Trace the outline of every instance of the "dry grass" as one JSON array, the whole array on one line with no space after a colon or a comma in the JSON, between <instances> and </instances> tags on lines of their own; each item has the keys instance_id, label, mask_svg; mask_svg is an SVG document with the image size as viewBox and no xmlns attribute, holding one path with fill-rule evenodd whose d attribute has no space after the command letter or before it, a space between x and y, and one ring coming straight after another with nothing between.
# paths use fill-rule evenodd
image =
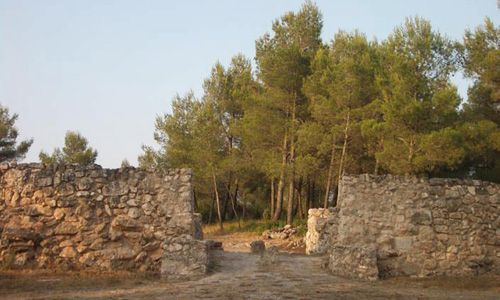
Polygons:
<instances>
[{"instance_id":1,"label":"dry grass","mask_svg":"<svg viewBox=\"0 0 500 300\"><path fill-rule=\"evenodd\" d=\"M223 223L223 230L220 229L218 224L205 224L203 227L203 233L210 235L223 235L237 233L251 233L260 234L266 229L260 229L266 226L266 222L262 220L242 220L239 224L238 221L228 221Z\"/></svg>"},{"instance_id":2,"label":"dry grass","mask_svg":"<svg viewBox=\"0 0 500 300\"><path fill-rule=\"evenodd\" d=\"M286 225L284 221L277 221L275 222L267 220L241 220L239 224L238 221L233 220L231 221L227 221L223 223L223 230L220 229L218 224L204 224L203 229L204 234L211 236L225 235L229 234L240 233L246 233L260 235L266 230L270 229L281 228ZM305 232L307 231L306 220L295 220L293 226L298 228L298 237L305 236Z\"/></svg>"}]
</instances>

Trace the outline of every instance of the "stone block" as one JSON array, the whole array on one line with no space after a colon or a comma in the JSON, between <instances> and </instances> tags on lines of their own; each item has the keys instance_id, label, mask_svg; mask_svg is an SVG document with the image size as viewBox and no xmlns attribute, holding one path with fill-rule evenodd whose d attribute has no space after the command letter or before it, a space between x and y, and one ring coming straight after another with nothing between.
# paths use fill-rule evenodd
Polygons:
<instances>
[{"instance_id":1,"label":"stone block","mask_svg":"<svg viewBox=\"0 0 500 300\"><path fill-rule=\"evenodd\" d=\"M306 254L321 254L326 253L331 243L331 235L336 233L338 225L338 217L337 215L338 211L333 209L326 209L321 208L317 209L309 209L308 213L307 230L304 240L306 247Z\"/></svg>"},{"instance_id":2,"label":"stone block","mask_svg":"<svg viewBox=\"0 0 500 300\"><path fill-rule=\"evenodd\" d=\"M56 227L54 233L57 235L74 235L78 233L79 231L79 226L80 226L78 222L62 222Z\"/></svg>"},{"instance_id":3,"label":"stone block","mask_svg":"<svg viewBox=\"0 0 500 300\"><path fill-rule=\"evenodd\" d=\"M60 253L59 256L65 258L75 258L77 255L77 253L73 247L69 246L68 246L64 248L63 249Z\"/></svg>"},{"instance_id":4,"label":"stone block","mask_svg":"<svg viewBox=\"0 0 500 300\"><path fill-rule=\"evenodd\" d=\"M411 217L411 219L412 223L420 225L430 225L432 222L432 215L430 210L422 210L414 213Z\"/></svg>"},{"instance_id":5,"label":"stone block","mask_svg":"<svg viewBox=\"0 0 500 300\"><path fill-rule=\"evenodd\" d=\"M118 215L120 216L115 217L111 223L112 226L123 231L138 231L142 230L142 224L138 221L134 219L129 216L122 215Z\"/></svg>"},{"instance_id":6,"label":"stone block","mask_svg":"<svg viewBox=\"0 0 500 300\"><path fill-rule=\"evenodd\" d=\"M102 188L102 194L105 196L122 196L128 193L129 187L125 182L119 181L114 181L106 185Z\"/></svg>"},{"instance_id":7,"label":"stone block","mask_svg":"<svg viewBox=\"0 0 500 300\"><path fill-rule=\"evenodd\" d=\"M188 235L167 239L163 246L164 251L163 256L161 259L161 273L164 278L180 278L184 279L204 275L208 272L209 264L208 242L197 240Z\"/></svg>"},{"instance_id":8,"label":"stone block","mask_svg":"<svg viewBox=\"0 0 500 300\"><path fill-rule=\"evenodd\" d=\"M329 270L335 275L343 277L367 280L377 280L379 277L379 272L377 264L377 258L375 249L372 247L361 247L339 246L333 246L330 251L329 262Z\"/></svg>"},{"instance_id":9,"label":"stone block","mask_svg":"<svg viewBox=\"0 0 500 300\"><path fill-rule=\"evenodd\" d=\"M393 241L394 241L394 245L393 246L395 250L405 252L411 249L414 241L414 237L410 236L404 236L400 237L395 237Z\"/></svg>"}]
</instances>

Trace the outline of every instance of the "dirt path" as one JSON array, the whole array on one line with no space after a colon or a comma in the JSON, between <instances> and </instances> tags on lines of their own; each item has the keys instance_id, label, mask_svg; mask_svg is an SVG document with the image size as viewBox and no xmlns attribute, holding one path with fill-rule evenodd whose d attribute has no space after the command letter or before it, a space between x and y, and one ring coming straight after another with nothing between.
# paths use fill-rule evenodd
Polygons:
<instances>
[{"instance_id":1,"label":"dirt path","mask_svg":"<svg viewBox=\"0 0 500 300\"><path fill-rule=\"evenodd\" d=\"M328 274L321 266L324 261L322 257L311 257L299 254L279 253L273 262L263 261L259 256L248 253L248 244L254 237L229 237L219 238L226 242L225 251L216 251L217 262L214 272L210 275L197 280L181 282L168 282L154 278L128 277L89 277L81 278L69 276L12 275L8 276L0 274L0 299L97 299L101 298L112 299L483 299L498 299L500 288L497 283L500 277L487 277L471 281L465 284L458 284L456 279L451 281L403 279L386 280L372 283L343 279Z\"/></svg>"},{"instance_id":2,"label":"dirt path","mask_svg":"<svg viewBox=\"0 0 500 300\"><path fill-rule=\"evenodd\" d=\"M250 242L261 239L262 237L254 233L242 232L237 232L235 233L219 235L206 235L205 239L210 239L219 241L223 243L224 250L227 252L250 252ZM284 240L274 239L264 239L267 248L274 246L278 247L281 252L294 253L301 254L305 253L305 244L302 242L303 238L299 237L295 237L288 239ZM293 247L289 246L292 244L294 245Z\"/></svg>"}]
</instances>

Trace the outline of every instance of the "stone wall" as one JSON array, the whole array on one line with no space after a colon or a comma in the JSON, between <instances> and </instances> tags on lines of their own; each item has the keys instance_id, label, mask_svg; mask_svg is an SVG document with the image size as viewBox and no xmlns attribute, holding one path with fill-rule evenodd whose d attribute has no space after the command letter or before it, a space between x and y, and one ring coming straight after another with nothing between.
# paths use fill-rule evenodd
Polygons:
<instances>
[{"instance_id":1,"label":"stone wall","mask_svg":"<svg viewBox=\"0 0 500 300\"><path fill-rule=\"evenodd\" d=\"M344 176L339 187L338 216L338 226L329 240L329 267L334 273L345 276L369 279L397 276L470 275L488 271L498 272L500 262L500 185L492 183L473 180L443 179L429 179L410 177L360 175L360 176Z\"/></svg>"},{"instance_id":2,"label":"stone wall","mask_svg":"<svg viewBox=\"0 0 500 300\"><path fill-rule=\"evenodd\" d=\"M336 234L338 225L338 208L329 208L327 209L321 208L309 209L308 214L307 228L308 230L305 237L306 250L306 254L310 255L317 254L323 254L327 252L330 246L330 240L333 235Z\"/></svg>"},{"instance_id":3,"label":"stone wall","mask_svg":"<svg viewBox=\"0 0 500 300\"><path fill-rule=\"evenodd\" d=\"M159 272L170 275L181 269L179 265L170 264L169 253L174 251L177 257L185 257L192 265L200 264L198 270L204 272L204 254L197 252L205 250L201 236L201 221L198 215L193 213L194 208L191 171L186 169L171 170L163 174L133 168L103 169L97 165L82 167L73 165L11 164L1 164L0 169L0 266L4 268L39 268L71 270L87 269L110 270L120 269Z\"/></svg>"}]
</instances>

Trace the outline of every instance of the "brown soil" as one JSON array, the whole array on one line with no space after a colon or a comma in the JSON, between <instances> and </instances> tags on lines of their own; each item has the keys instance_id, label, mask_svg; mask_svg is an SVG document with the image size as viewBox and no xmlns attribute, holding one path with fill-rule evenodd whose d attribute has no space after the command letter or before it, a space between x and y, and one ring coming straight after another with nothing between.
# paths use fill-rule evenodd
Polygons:
<instances>
[{"instance_id":1,"label":"brown soil","mask_svg":"<svg viewBox=\"0 0 500 300\"><path fill-rule=\"evenodd\" d=\"M491 275L472 278L445 278L421 279L399 278L374 282L366 282L344 279L330 275L321 267L325 258L307 256L297 253L281 252L273 262L265 262L257 255L249 254L249 243L259 237L251 234L234 234L223 236L212 236L206 237L223 241L225 251L216 251L217 262L212 273L206 277L180 282L170 282L150 276L123 273L98 275L85 273L65 274L50 274L46 272L21 273L17 272L0 272L0 299L201 299L370 299L500 299L500 276ZM266 246L275 245L284 248L280 241L266 241Z\"/></svg>"}]
</instances>

